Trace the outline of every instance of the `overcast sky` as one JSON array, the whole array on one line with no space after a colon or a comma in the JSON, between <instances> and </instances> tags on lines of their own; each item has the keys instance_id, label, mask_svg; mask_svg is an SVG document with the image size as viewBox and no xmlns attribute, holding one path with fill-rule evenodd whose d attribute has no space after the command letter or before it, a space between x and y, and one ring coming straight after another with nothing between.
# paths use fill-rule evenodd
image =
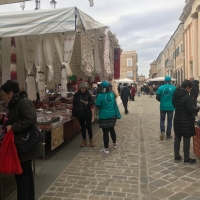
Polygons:
<instances>
[{"instance_id":1,"label":"overcast sky","mask_svg":"<svg viewBox=\"0 0 200 200\"><path fill-rule=\"evenodd\" d=\"M111 31L116 34L122 49L125 51L130 50L136 50L138 54L138 59L139 75L143 74L147 77L149 73L150 66L149 64L158 57L159 53L162 51L179 24L179 18L183 10L185 4L185 0L115 0L94 0L94 7L89 7L89 0L57 0L57 8L70 7L75 6L85 12L98 21L110 27ZM0 6L0 12L17 11L21 11L19 3ZM46 9L50 8L50 0L41 0L41 8ZM29 2L26 2L26 10L31 10L35 8L35 0Z\"/></svg>"}]
</instances>

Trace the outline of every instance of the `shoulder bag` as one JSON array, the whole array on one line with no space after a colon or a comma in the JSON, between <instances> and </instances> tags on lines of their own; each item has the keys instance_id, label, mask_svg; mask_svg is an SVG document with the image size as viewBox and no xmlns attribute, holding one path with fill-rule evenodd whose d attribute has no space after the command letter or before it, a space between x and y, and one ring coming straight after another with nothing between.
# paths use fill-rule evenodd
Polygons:
<instances>
[{"instance_id":1,"label":"shoulder bag","mask_svg":"<svg viewBox=\"0 0 200 200\"><path fill-rule=\"evenodd\" d=\"M21 153L25 153L30 151L36 147L41 141L42 143L42 135L40 131L36 125L35 125L27 131L15 135L15 142L17 150Z\"/></svg>"}]
</instances>

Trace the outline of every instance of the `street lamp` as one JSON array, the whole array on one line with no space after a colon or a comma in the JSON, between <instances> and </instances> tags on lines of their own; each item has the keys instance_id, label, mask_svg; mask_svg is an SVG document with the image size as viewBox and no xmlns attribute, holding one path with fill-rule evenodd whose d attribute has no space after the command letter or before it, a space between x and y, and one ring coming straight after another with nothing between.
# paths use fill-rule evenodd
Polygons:
<instances>
[{"instance_id":1,"label":"street lamp","mask_svg":"<svg viewBox=\"0 0 200 200\"><path fill-rule=\"evenodd\" d=\"M22 9L23 11L25 7L25 2L21 2L20 5L20 6Z\"/></svg>"},{"instance_id":2,"label":"street lamp","mask_svg":"<svg viewBox=\"0 0 200 200\"><path fill-rule=\"evenodd\" d=\"M36 6L35 10L37 10L41 9L40 4L41 1L39 0L35 0Z\"/></svg>"},{"instance_id":3,"label":"street lamp","mask_svg":"<svg viewBox=\"0 0 200 200\"><path fill-rule=\"evenodd\" d=\"M55 9L56 7L57 2L54 0L52 0L50 3L52 9Z\"/></svg>"}]
</instances>

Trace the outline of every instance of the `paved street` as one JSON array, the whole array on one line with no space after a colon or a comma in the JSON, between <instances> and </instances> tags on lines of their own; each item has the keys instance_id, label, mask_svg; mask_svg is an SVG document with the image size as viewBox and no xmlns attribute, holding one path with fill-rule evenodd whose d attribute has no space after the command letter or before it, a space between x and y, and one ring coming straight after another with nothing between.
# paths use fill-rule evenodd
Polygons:
<instances>
[{"instance_id":1,"label":"paved street","mask_svg":"<svg viewBox=\"0 0 200 200\"><path fill-rule=\"evenodd\" d=\"M179 200L200 200L200 162L194 165L185 166L182 162L175 165L173 157L173 139L161 141L159 139L159 104L154 97L150 99L147 95L140 98L136 97L136 102L129 102L129 115L125 115L122 111L123 118L119 120L116 127L119 149L112 150L112 144L110 144L110 155L103 155L100 151L103 147L101 130L96 134L95 139L96 147L92 149L89 146L83 149L78 155L49 188L39 200L83 200L87 199L94 200ZM195 157L192 152L191 157Z\"/></svg>"}]
</instances>

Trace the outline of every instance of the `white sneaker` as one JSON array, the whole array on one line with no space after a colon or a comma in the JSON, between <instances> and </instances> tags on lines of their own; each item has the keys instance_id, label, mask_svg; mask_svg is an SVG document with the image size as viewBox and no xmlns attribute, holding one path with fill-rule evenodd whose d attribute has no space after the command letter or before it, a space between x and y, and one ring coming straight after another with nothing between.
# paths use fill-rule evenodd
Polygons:
<instances>
[{"instance_id":1,"label":"white sneaker","mask_svg":"<svg viewBox=\"0 0 200 200\"><path fill-rule=\"evenodd\" d=\"M118 143L114 143L113 146L114 149L117 149L118 147Z\"/></svg>"},{"instance_id":2,"label":"white sneaker","mask_svg":"<svg viewBox=\"0 0 200 200\"><path fill-rule=\"evenodd\" d=\"M109 151L104 149L103 149L100 151L104 154L108 155L109 153Z\"/></svg>"}]
</instances>

